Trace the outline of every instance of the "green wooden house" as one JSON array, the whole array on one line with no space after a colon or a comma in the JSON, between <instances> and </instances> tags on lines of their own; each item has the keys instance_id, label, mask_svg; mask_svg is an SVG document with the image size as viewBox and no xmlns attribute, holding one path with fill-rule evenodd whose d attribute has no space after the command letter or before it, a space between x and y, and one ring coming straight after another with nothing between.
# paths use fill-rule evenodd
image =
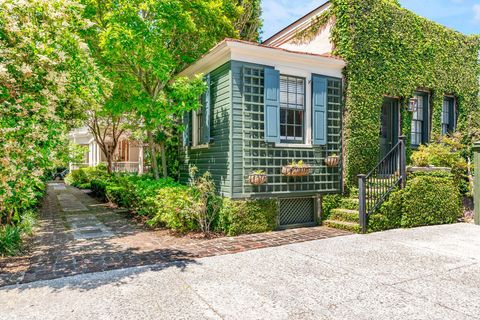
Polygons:
<instances>
[{"instance_id":1,"label":"green wooden house","mask_svg":"<svg viewBox=\"0 0 480 320\"><path fill-rule=\"evenodd\" d=\"M321 213L319 204L323 195L342 192L345 185L363 185L359 199L360 221L378 207L395 185L405 185L404 167L407 161L406 155L420 145L428 143L435 136L463 130L473 123L470 115L478 109L478 52L480 48L478 38L463 35L420 17L400 7L396 1L378 0L333 0L327 2L271 37L262 44L226 39L180 74L186 76L204 73L208 89L202 100L203 108L184 116L184 123L182 179L188 179L188 165L196 165L201 172L210 171L221 195L235 199L279 198L279 227L316 224ZM309 168L307 176L288 176L288 164L302 160ZM268 181L259 185L252 183L251 175L259 170L265 171ZM330 161L338 155L340 162Z\"/></svg>"},{"instance_id":2,"label":"green wooden house","mask_svg":"<svg viewBox=\"0 0 480 320\"><path fill-rule=\"evenodd\" d=\"M339 193L342 189L342 173L341 164L329 168L325 163L325 158L330 155L342 155L342 71L345 62L329 55L309 54L265 46L236 40L226 39L181 74L185 75L204 74L209 88L202 98L203 108L185 116L184 153L183 179L186 179L189 164L197 166L200 172L210 171L222 196L238 199L270 197L278 197L280 201L279 226L315 224L318 210L317 200L320 194ZM309 166L309 175L301 177L293 177L282 174L282 168L293 161L302 161ZM267 181L260 185L251 184L248 177L257 170L265 171Z\"/></svg>"}]
</instances>

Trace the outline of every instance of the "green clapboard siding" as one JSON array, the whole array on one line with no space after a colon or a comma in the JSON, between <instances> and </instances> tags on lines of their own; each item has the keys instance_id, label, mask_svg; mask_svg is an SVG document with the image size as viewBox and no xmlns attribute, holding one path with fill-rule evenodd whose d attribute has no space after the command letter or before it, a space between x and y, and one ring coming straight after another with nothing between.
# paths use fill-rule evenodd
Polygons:
<instances>
[{"instance_id":1,"label":"green clapboard siding","mask_svg":"<svg viewBox=\"0 0 480 320\"><path fill-rule=\"evenodd\" d=\"M225 196L230 196L231 189L230 174L230 121L231 99L231 78L230 63L226 63L210 73L210 137L212 140L208 148L183 148L181 158L182 163L180 179L183 183L188 181L188 164L197 166L199 170L199 174L209 171L213 178L220 193Z\"/></svg>"},{"instance_id":2,"label":"green clapboard siding","mask_svg":"<svg viewBox=\"0 0 480 320\"><path fill-rule=\"evenodd\" d=\"M201 175L207 170L211 173L220 193L225 196L235 198L282 196L292 197L322 193L339 193L342 187L341 167L329 168L324 165L325 157L334 153L341 156L342 144L342 96L341 79L327 77L327 137L325 145L317 145L311 148L277 147L272 143L265 143L264 110L264 74L265 66L235 61L231 61L210 73L211 89L211 138L213 139L208 148L197 149L188 147L182 149L181 181L188 182L188 163L197 166ZM300 178L289 178L281 175L281 167L293 160L302 160L311 165L313 172L311 176ZM260 186L253 186L247 182L249 173L255 170L265 170L269 176L267 184Z\"/></svg>"},{"instance_id":3,"label":"green clapboard siding","mask_svg":"<svg viewBox=\"0 0 480 320\"><path fill-rule=\"evenodd\" d=\"M232 197L237 198L274 195L283 196L294 196L307 194L340 192L342 187L341 166L334 168L325 167L324 161L325 157L334 153L341 156L342 144L341 134L342 114L342 96L341 79L333 78L327 78L327 140L325 145L318 145L311 148L277 147L272 143L266 143L264 133L264 74L265 66L232 61L232 135L232 160L233 164L232 175ZM309 177L295 178L284 177L281 173L281 167L293 160L302 160L312 166L313 172ZM247 182L248 174L255 170L265 170L268 176L268 183L261 186L253 186Z\"/></svg>"}]
</instances>

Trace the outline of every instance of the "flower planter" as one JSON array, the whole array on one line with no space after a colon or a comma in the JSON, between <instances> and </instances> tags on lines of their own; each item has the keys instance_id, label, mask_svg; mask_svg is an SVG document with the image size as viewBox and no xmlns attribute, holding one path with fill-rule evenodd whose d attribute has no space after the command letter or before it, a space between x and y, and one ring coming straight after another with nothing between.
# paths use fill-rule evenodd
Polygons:
<instances>
[{"instance_id":1,"label":"flower planter","mask_svg":"<svg viewBox=\"0 0 480 320\"><path fill-rule=\"evenodd\" d=\"M330 167L337 167L339 163L340 159L340 157L338 156L327 156L324 161L327 166Z\"/></svg>"},{"instance_id":2,"label":"flower planter","mask_svg":"<svg viewBox=\"0 0 480 320\"><path fill-rule=\"evenodd\" d=\"M306 165L300 166L291 165L287 165L282 167L282 174L289 177L302 177L310 175L311 171L311 167Z\"/></svg>"},{"instance_id":3,"label":"flower planter","mask_svg":"<svg viewBox=\"0 0 480 320\"><path fill-rule=\"evenodd\" d=\"M259 173L260 174L254 173L253 173L248 176L248 181L253 185L261 185L265 183L266 183L267 179L267 176L268 175Z\"/></svg>"}]
</instances>

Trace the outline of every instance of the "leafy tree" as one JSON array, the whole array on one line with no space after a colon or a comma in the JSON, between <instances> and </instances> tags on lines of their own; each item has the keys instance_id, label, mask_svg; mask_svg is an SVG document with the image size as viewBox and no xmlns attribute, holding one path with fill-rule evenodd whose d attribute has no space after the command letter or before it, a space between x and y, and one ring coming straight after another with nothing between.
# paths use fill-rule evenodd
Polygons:
<instances>
[{"instance_id":1,"label":"leafy tree","mask_svg":"<svg viewBox=\"0 0 480 320\"><path fill-rule=\"evenodd\" d=\"M36 191L43 185L42 178L47 170L52 166L62 140L62 136L84 106L101 102L102 95L101 90L104 80L96 67L87 44L82 41L77 31L89 27L89 22L81 17L81 7L76 3L66 0L27 0L21 1L5 0L0 2L0 224L4 222L11 223L19 219L19 215L36 202Z\"/></svg>"},{"instance_id":2,"label":"leafy tree","mask_svg":"<svg viewBox=\"0 0 480 320\"><path fill-rule=\"evenodd\" d=\"M149 0L119 1L99 0L85 0L87 17L96 23L97 29L90 36L91 47L98 50L103 66L107 69L117 88L127 93L131 109L136 115L147 136L155 178L159 176L157 161L157 144L160 150L162 160L163 176L167 175L165 143L171 128L178 125L178 118L185 112L199 107L198 97L206 88L200 76L192 79L177 78L176 74L192 63L224 37L238 37L232 22L240 16L241 10L234 1L226 0L167 0L157 1Z\"/></svg>"},{"instance_id":3,"label":"leafy tree","mask_svg":"<svg viewBox=\"0 0 480 320\"><path fill-rule=\"evenodd\" d=\"M241 9L241 13L235 22L235 27L239 34L239 37L244 40L258 42L260 41L260 33L263 22L261 18L262 11L261 6L261 0L238 0L237 2Z\"/></svg>"}]
</instances>

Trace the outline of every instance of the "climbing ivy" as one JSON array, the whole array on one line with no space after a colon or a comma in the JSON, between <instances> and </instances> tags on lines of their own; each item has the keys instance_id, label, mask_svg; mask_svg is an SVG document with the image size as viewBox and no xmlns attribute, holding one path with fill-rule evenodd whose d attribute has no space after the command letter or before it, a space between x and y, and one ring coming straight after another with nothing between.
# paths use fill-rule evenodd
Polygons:
<instances>
[{"instance_id":1,"label":"climbing ivy","mask_svg":"<svg viewBox=\"0 0 480 320\"><path fill-rule=\"evenodd\" d=\"M478 60L480 41L479 36L467 36L421 17L403 8L394 0L331 0L331 9L315 20L310 28L298 36L303 39L314 36L327 21L334 21L331 38L335 48L333 53L345 59L347 63L345 70L346 81L345 128L347 182L355 183L357 173L365 173L374 166L378 159L379 147L379 129L382 100L384 96L399 97L401 102L402 133L409 138L411 115L406 106L408 100L418 88L428 90L431 94L432 116L432 136L441 132L441 113L444 94L452 94L457 97L459 112L458 129L464 133L472 127L478 127L478 79L479 73Z\"/></svg>"}]
</instances>

